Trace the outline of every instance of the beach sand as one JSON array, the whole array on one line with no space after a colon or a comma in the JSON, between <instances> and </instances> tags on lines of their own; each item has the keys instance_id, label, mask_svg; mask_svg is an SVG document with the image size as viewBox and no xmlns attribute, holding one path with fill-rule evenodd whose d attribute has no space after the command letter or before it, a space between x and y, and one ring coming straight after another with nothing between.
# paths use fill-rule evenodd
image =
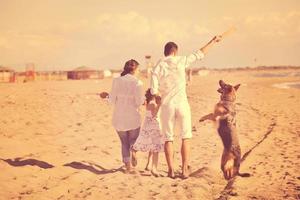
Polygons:
<instances>
[{"instance_id":1,"label":"beach sand","mask_svg":"<svg viewBox=\"0 0 300 200\"><path fill-rule=\"evenodd\" d=\"M147 154L138 152L137 174L124 174L122 169L120 141L111 124L112 108L108 103L100 99L95 93L110 90L112 79L79 81L52 81L9 84L0 84L0 199L36 199L40 200L69 199L181 199L300 199L300 149L299 145L300 129L300 90L296 88L287 89L273 87L274 84L289 82L299 82L300 76L271 77L255 76L263 71L243 71L221 72L213 71L205 76L193 76L193 82L188 84L187 89L192 112L193 136L191 143L191 161L192 173L190 178L186 180L166 178L167 165L163 154L160 154L159 171L165 177L155 178L144 170ZM237 95L237 126L242 152L245 158L239 171L251 173L249 178L236 177L232 182L225 181L220 170L220 159L223 148L215 126L212 122L198 123L200 117L212 111L219 98L217 91L219 79L232 84L242 83ZM175 143L175 165L178 174L181 170L180 141L177 136ZM142 78L147 89L148 81ZM278 70L271 73L283 73Z\"/></svg>"}]
</instances>

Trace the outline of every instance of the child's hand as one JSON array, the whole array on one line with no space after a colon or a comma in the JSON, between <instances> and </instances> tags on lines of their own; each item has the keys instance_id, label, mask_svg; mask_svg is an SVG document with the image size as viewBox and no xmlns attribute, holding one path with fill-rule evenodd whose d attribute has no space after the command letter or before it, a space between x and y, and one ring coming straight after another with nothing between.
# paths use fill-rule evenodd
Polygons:
<instances>
[{"instance_id":1,"label":"child's hand","mask_svg":"<svg viewBox=\"0 0 300 200\"><path fill-rule=\"evenodd\" d=\"M106 92L101 92L100 95L101 99L102 97L103 99L108 97L110 95Z\"/></svg>"}]
</instances>

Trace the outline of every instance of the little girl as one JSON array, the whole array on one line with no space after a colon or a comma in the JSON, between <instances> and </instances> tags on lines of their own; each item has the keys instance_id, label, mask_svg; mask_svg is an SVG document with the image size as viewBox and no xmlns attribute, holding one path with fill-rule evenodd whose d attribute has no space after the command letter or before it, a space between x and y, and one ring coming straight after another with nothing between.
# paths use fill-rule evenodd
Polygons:
<instances>
[{"instance_id":1,"label":"little girl","mask_svg":"<svg viewBox=\"0 0 300 200\"><path fill-rule=\"evenodd\" d=\"M149 150L148 160L145 170L151 170L152 175L158 177L159 175L157 171L158 157L159 152L164 151L164 141L160 129L159 122L157 117L157 113L159 109L161 102L160 97L155 95L151 95L150 89L148 89L145 94L146 100L146 112L144 122L139 134L138 138L133 146L133 150L138 151L148 152Z\"/></svg>"}]
</instances>

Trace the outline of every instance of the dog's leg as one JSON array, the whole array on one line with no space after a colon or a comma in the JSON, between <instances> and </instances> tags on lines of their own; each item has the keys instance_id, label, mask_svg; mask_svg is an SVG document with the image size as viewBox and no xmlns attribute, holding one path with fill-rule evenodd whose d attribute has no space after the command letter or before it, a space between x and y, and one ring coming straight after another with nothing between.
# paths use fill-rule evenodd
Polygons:
<instances>
[{"instance_id":1,"label":"dog's leg","mask_svg":"<svg viewBox=\"0 0 300 200\"><path fill-rule=\"evenodd\" d=\"M210 114L204 116L199 119L199 122L202 122L206 120L210 120L215 121L216 119L216 117L214 113L210 113Z\"/></svg>"}]
</instances>

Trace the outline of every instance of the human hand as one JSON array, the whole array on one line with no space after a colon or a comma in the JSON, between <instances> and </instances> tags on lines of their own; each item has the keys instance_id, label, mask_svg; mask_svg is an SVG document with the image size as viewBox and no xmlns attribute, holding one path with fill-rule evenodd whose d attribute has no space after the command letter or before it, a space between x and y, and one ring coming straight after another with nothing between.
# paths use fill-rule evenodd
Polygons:
<instances>
[{"instance_id":1,"label":"human hand","mask_svg":"<svg viewBox=\"0 0 300 200\"><path fill-rule=\"evenodd\" d=\"M142 105L144 105L144 107L147 103L147 101L145 100Z\"/></svg>"},{"instance_id":2,"label":"human hand","mask_svg":"<svg viewBox=\"0 0 300 200\"><path fill-rule=\"evenodd\" d=\"M159 106L161 105L161 97L160 96L156 96L155 99L156 104Z\"/></svg>"},{"instance_id":3,"label":"human hand","mask_svg":"<svg viewBox=\"0 0 300 200\"><path fill-rule=\"evenodd\" d=\"M222 39L222 35L218 35L214 37L213 39L214 43L215 41L216 43L221 41Z\"/></svg>"},{"instance_id":4,"label":"human hand","mask_svg":"<svg viewBox=\"0 0 300 200\"><path fill-rule=\"evenodd\" d=\"M199 122L201 122L205 121L204 117L201 117L199 120Z\"/></svg>"},{"instance_id":5,"label":"human hand","mask_svg":"<svg viewBox=\"0 0 300 200\"><path fill-rule=\"evenodd\" d=\"M103 99L108 97L110 95L106 92L101 92L100 95L101 99L102 97Z\"/></svg>"}]
</instances>

